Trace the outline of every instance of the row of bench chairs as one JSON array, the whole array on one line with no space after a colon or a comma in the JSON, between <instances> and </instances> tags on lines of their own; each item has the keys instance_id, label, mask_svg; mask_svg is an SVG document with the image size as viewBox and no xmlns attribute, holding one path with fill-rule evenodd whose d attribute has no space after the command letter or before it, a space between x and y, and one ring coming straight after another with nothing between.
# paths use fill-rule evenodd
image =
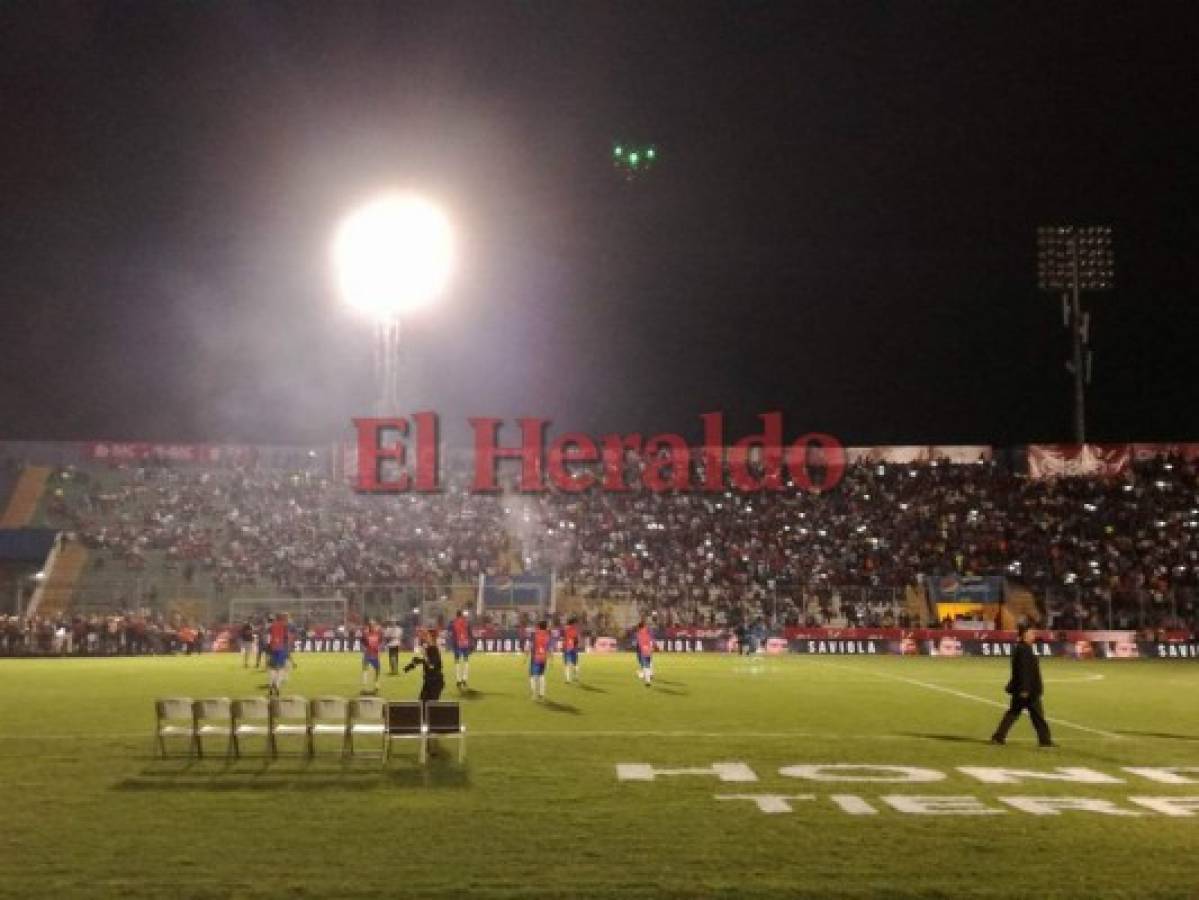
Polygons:
<instances>
[{"instance_id":1,"label":"row of bench chairs","mask_svg":"<svg viewBox=\"0 0 1199 900\"><path fill-rule=\"evenodd\" d=\"M265 738L266 751L273 759L279 756L279 738L302 738L304 756L316 756L319 737L340 737L342 757L357 755L356 737L374 746L369 752L388 760L394 741L417 740L420 762L426 762L430 737L458 739L458 761L465 760L465 728L458 703L445 701L391 701L369 697L355 698L282 696L269 698L163 698L155 701L155 737L157 754L166 758L169 738L187 738L188 757L204 758L205 739L222 738L226 741L225 755L241 758L244 738Z\"/></svg>"}]
</instances>

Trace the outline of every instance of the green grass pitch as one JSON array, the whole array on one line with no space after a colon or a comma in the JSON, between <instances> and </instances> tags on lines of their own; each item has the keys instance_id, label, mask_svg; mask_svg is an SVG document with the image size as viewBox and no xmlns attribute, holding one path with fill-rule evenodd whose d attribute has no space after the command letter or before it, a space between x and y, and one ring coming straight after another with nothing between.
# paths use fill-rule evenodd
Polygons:
<instances>
[{"instance_id":1,"label":"green grass pitch","mask_svg":"<svg viewBox=\"0 0 1199 900\"><path fill-rule=\"evenodd\" d=\"M1018 724L1006 748L985 743L1000 713L1008 662L1000 659L789 657L746 659L721 655L658 655L654 688L641 686L629 654L586 657L581 686L565 686L557 660L550 670L548 704L530 702L522 657L475 655L464 713L469 730L466 764L449 753L421 768L404 745L386 768L371 760L341 761L335 749L315 759L155 760L152 755L153 697L251 696L264 693L265 676L226 656L93 660L0 660L0 894L5 896L328 897L339 896L474 897L1073 896L1199 896L1199 816L1167 816L1133 804L1128 797L1199 797L1199 786L1157 784L1121 770L1125 766L1199 766L1199 666L1188 663L1043 661L1057 749L1039 750L1027 720ZM782 767L834 763L922 767L944 773L945 779L926 784L826 783L787 777ZM307 696L357 693L360 673L354 654L305 654L286 691ZM1051 781L989 785L956 770L959 765L1042 770L1080 766L1123 779L1123 783L1079 784ZM618 779L617 764L701 768L740 761L759 777L755 783L728 783L700 775L660 776L649 782ZM1142 815L1120 817L1080 811L1034 816L999 799L1012 796L1100 798ZM890 795L952 795L1000 812L986 815L916 815L888 804ZM784 813L762 812L756 800L717 800L731 794L811 795ZM414 697L419 682L410 675L383 679L386 696ZM851 816L830 795L858 796L877 813Z\"/></svg>"}]
</instances>

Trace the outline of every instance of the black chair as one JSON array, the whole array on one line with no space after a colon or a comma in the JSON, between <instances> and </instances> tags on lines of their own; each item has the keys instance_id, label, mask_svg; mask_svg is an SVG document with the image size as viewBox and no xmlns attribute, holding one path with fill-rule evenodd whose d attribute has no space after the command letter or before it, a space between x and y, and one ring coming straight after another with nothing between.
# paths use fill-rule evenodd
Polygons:
<instances>
[{"instance_id":1,"label":"black chair","mask_svg":"<svg viewBox=\"0 0 1199 900\"><path fill-rule=\"evenodd\" d=\"M392 742L399 740L418 740L419 760L423 765L427 754L427 734L421 702L417 701L388 702L386 708L384 759L390 758Z\"/></svg>"},{"instance_id":2,"label":"black chair","mask_svg":"<svg viewBox=\"0 0 1199 900\"><path fill-rule=\"evenodd\" d=\"M430 701L425 704L425 721L428 737L443 737L454 738L459 741L458 761L462 762L465 758L465 743L466 727L461 721L460 703L449 701Z\"/></svg>"}]
</instances>

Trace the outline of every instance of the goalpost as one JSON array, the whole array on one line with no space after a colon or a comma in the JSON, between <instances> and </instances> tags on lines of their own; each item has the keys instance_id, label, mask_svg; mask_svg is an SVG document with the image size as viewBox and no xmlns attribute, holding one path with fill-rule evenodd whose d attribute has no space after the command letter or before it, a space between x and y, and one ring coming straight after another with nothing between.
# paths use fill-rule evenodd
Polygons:
<instances>
[{"instance_id":1,"label":"goalpost","mask_svg":"<svg viewBox=\"0 0 1199 900\"><path fill-rule=\"evenodd\" d=\"M253 620L257 621L283 612L287 613L294 624L309 626L321 625L334 627L348 624L348 601L345 597L307 598L278 597L274 598L231 598L229 605L229 624L235 624Z\"/></svg>"}]
</instances>

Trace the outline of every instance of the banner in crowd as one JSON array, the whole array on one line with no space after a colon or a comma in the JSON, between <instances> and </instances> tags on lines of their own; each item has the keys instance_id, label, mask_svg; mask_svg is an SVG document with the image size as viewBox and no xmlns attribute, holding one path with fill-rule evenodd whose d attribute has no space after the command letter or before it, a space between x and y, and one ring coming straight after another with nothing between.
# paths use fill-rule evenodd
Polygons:
<instances>
[{"instance_id":1,"label":"banner in crowd","mask_svg":"<svg viewBox=\"0 0 1199 900\"><path fill-rule=\"evenodd\" d=\"M901 464L926 463L934 461L945 461L957 464L974 464L980 461L990 461L993 456L992 447L984 445L902 445L897 446L855 447L846 448L846 459L852 463L878 463Z\"/></svg>"},{"instance_id":2,"label":"banner in crowd","mask_svg":"<svg viewBox=\"0 0 1199 900\"><path fill-rule=\"evenodd\" d=\"M998 603L1004 601L1005 579L1001 576L969 576L968 575L926 576L925 582L932 600L937 603Z\"/></svg>"},{"instance_id":3,"label":"banner in crowd","mask_svg":"<svg viewBox=\"0 0 1199 900\"><path fill-rule=\"evenodd\" d=\"M257 455L257 448L250 446L205 444L131 442L101 442L83 443L83 455L86 460L122 462L155 461L209 464L225 462L241 465L253 462Z\"/></svg>"},{"instance_id":4,"label":"banner in crowd","mask_svg":"<svg viewBox=\"0 0 1199 900\"><path fill-rule=\"evenodd\" d=\"M1159 456L1173 456L1189 461L1199 461L1199 443L1133 443L1132 448L1133 457L1137 461L1143 461Z\"/></svg>"},{"instance_id":5,"label":"banner in crowd","mask_svg":"<svg viewBox=\"0 0 1199 900\"><path fill-rule=\"evenodd\" d=\"M479 612L489 607L530 606L547 609L552 608L553 578L548 574L523 573L516 575L480 575Z\"/></svg>"},{"instance_id":6,"label":"banner in crowd","mask_svg":"<svg viewBox=\"0 0 1199 900\"><path fill-rule=\"evenodd\" d=\"M1130 466L1133 456L1133 444L1113 444L1109 445L1089 444L1076 445L1062 444L1030 444L1028 448L1029 476L1034 479L1047 479L1078 476L1113 477L1123 474Z\"/></svg>"}]
</instances>

